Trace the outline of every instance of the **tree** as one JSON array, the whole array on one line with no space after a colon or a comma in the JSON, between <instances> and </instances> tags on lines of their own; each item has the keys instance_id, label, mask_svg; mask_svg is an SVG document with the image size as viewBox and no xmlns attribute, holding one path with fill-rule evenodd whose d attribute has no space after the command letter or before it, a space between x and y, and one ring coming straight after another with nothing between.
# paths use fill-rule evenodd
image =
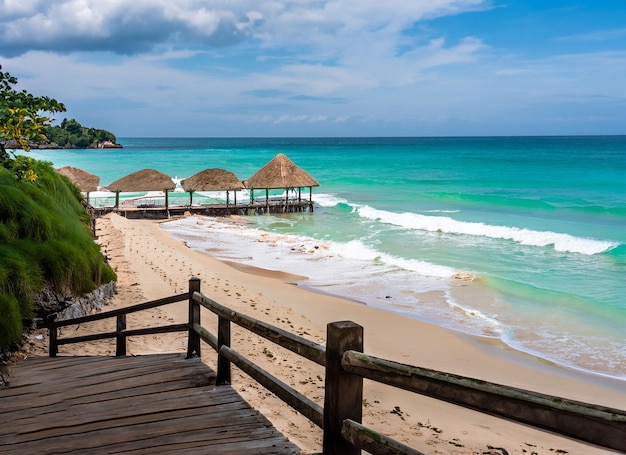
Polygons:
<instances>
[{"instance_id":1,"label":"tree","mask_svg":"<svg viewBox=\"0 0 626 455\"><path fill-rule=\"evenodd\" d=\"M70 119L65 118L59 125L45 127L45 134L50 141L63 147L76 148L87 148L95 144L109 141L116 144L116 139L115 135L105 130L93 128L83 127L79 122L74 119Z\"/></svg>"},{"instance_id":2,"label":"tree","mask_svg":"<svg viewBox=\"0 0 626 455\"><path fill-rule=\"evenodd\" d=\"M65 112L65 106L54 99L46 96L37 97L24 90L18 92L14 87L19 81L7 72L2 72L0 67L0 165L12 171L18 179L26 178L33 181L37 177L35 171L30 167L29 158L21 156L9 155L4 146L10 141L16 141L26 151L30 150L30 142L48 141L45 132L45 128L52 120L42 114L46 113Z\"/></svg>"}]
</instances>

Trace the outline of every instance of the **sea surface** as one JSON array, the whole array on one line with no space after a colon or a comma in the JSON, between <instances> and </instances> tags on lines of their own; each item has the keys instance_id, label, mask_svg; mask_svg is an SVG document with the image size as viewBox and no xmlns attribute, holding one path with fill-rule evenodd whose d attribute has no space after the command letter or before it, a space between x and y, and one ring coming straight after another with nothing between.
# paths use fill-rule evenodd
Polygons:
<instances>
[{"instance_id":1,"label":"sea surface","mask_svg":"<svg viewBox=\"0 0 626 455\"><path fill-rule=\"evenodd\" d=\"M234 220L195 217L167 223L162 227L195 248L221 258L306 276L299 285L348 298L471 334L498 338L512 347L569 367L626 380L626 136L601 137L374 138L282 139L121 138L124 149L32 151L31 156L53 162L56 168L69 164L100 176L102 186L140 169L155 168L179 181L209 167L233 171L241 180L249 178L278 153L284 153L321 184L312 191L315 213L304 213L238 217ZM224 199L224 193L194 194L194 203ZM171 198L188 198L187 193L175 193ZM107 201L92 195L94 204Z\"/></svg>"}]
</instances>

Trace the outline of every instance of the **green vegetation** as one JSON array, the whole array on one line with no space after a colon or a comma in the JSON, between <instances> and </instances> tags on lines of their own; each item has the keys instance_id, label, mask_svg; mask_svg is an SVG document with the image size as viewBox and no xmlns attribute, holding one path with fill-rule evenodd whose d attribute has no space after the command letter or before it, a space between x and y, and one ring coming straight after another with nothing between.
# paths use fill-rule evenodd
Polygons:
<instances>
[{"instance_id":1,"label":"green vegetation","mask_svg":"<svg viewBox=\"0 0 626 455\"><path fill-rule=\"evenodd\" d=\"M45 133L50 141L57 144L62 147L81 148L87 148L96 144L109 141L115 144L116 140L115 135L105 130L85 127L73 119L69 120L65 118L59 126L49 126L45 129Z\"/></svg>"},{"instance_id":2,"label":"green vegetation","mask_svg":"<svg viewBox=\"0 0 626 455\"><path fill-rule=\"evenodd\" d=\"M41 112L58 112L66 110L63 105L48 97L35 97L25 91L18 92L13 88L18 79L0 71L0 347L18 341L21 337L24 319L33 317L33 298L47 288L61 294L80 296L93 290L98 286L116 279L115 274L105 262L99 247L92 239L89 216L82 204L80 191L68 180L57 173L50 163L35 160L25 156L10 155L5 148L7 141L17 141L25 150L29 150L29 144L35 141L48 141L44 131L51 119L42 116Z\"/></svg>"},{"instance_id":3,"label":"green vegetation","mask_svg":"<svg viewBox=\"0 0 626 455\"><path fill-rule=\"evenodd\" d=\"M17 79L8 73L2 72L0 67L0 166L9 170L19 179L25 178L31 181L35 181L37 177L35 172L30 167L32 160L22 156L9 155L4 147L6 143L12 141L16 142L26 151L30 150L30 144L34 142L47 142L45 130L51 119L40 114L44 112L60 112L65 111L65 106L52 98L46 97L36 97L23 90L18 92L14 87L17 83Z\"/></svg>"},{"instance_id":4,"label":"green vegetation","mask_svg":"<svg viewBox=\"0 0 626 455\"><path fill-rule=\"evenodd\" d=\"M89 229L89 216L80 202L81 195L78 189L66 179L58 174L49 163L33 160L32 166L39 177L35 183L25 180L18 180L10 171L0 168L0 346L19 340L22 332L22 320L33 317L33 296L46 287L63 294L82 295L93 290L98 286L116 279L115 274L104 261L99 246L94 242Z\"/></svg>"}]
</instances>

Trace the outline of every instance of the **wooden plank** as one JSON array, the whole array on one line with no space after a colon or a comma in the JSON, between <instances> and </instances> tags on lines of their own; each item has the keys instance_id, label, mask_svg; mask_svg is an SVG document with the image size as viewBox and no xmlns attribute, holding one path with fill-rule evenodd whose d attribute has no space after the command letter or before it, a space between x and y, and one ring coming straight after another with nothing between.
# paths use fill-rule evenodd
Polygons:
<instances>
[{"instance_id":1,"label":"wooden plank","mask_svg":"<svg viewBox=\"0 0 626 455\"><path fill-rule=\"evenodd\" d=\"M250 420L257 423L255 416L248 410L236 412L231 414L234 420L214 419L209 415L195 412L184 413L180 412L171 416L163 415L159 420L143 422L140 418L125 421L123 425L89 430L55 436L50 436L49 432L41 432L41 437L32 437L26 440L17 437L14 442L13 451L17 446L22 453L63 453L68 448L75 447L83 450L96 448L102 449L111 444L125 444L141 441L146 447L158 448L158 439L163 436L176 435L182 432L203 432L218 428L223 430L233 425L239 426Z\"/></svg>"},{"instance_id":2,"label":"wooden plank","mask_svg":"<svg viewBox=\"0 0 626 455\"><path fill-rule=\"evenodd\" d=\"M229 386L215 388L207 384L207 379L216 375L197 358L186 360L181 353L173 356L105 357L99 359L58 357L26 361L16 366L10 387L0 392L0 420L0 454L17 453L78 453L82 454L107 453L184 454L188 453L297 454L299 449L273 428L267 419L252 408ZM128 373L128 378L120 377L119 370ZM19 391L16 399L12 391ZM28 385L20 385L22 379ZM55 391L51 395L49 385Z\"/></svg>"},{"instance_id":3,"label":"wooden plank","mask_svg":"<svg viewBox=\"0 0 626 455\"><path fill-rule=\"evenodd\" d=\"M55 377L48 377L43 383L46 387L41 387L41 383L35 383L19 388L18 394L32 393L42 397L49 396L54 402L54 396L64 391L71 391L73 396L87 395L91 394L90 390L73 390L73 388L84 387L94 388L103 387L108 391L124 388L128 388L140 385L150 380L150 376L159 371L159 365L146 365L119 371L101 370L94 367L82 370L75 369L71 372L66 372L67 376ZM161 381L175 381L183 379L188 379L192 385L209 385L209 377L200 375L194 370L171 368ZM73 372L77 376L70 376Z\"/></svg>"}]
</instances>

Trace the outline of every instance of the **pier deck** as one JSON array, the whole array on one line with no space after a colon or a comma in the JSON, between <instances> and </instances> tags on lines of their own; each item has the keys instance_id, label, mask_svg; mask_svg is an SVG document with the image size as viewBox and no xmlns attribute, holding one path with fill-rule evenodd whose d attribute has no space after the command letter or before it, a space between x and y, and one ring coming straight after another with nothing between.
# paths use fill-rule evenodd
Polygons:
<instances>
[{"instance_id":1,"label":"pier deck","mask_svg":"<svg viewBox=\"0 0 626 455\"><path fill-rule=\"evenodd\" d=\"M12 366L9 387L0 391L0 453L34 453L41 454L64 453L97 454L129 453L136 454L191 454L200 453L223 454L299 454L300 450L275 429L265 417L248 405L230 385L214 387L215 373L197 358L187 359L181 354L160 354L131 357L34 357Z\"/></svg>"},{"instance_id":2,"label":"pier deck","mask_svg":"<svg viewBox=\"0 0 626 455\"><path fill-rule=\"evenodd\" d=\"M164 205L149 205L151 204L137 206L127 205L123 205L119 207L91 207L90 209L95 216L101 216L111 212L115 212L127 218L139 218L160 219L181 216L187 213L214 216L239 215L247 215L275 213L313 212L314 208L313 203L308 201L293 202L287 203L275 201L269 204L260 203L231 205L221 204L199 205L171 205L166 208Z\"/></svg>"}]
</instances>

